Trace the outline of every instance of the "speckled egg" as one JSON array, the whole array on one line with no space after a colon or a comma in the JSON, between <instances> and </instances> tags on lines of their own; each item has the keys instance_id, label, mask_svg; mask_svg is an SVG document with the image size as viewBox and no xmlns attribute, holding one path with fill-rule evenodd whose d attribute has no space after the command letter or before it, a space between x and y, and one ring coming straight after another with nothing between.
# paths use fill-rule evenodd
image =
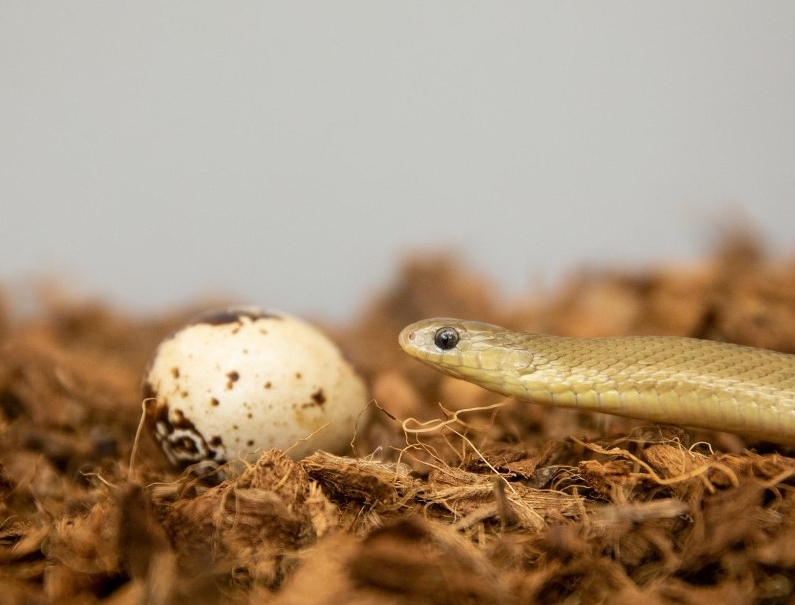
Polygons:
<instances>
[{"instance_id":1,"label":"speckled egg","mask_svg":"<svg viewBox=\"0 0 795 605\"><path fill-rule=\"evenodd\" d=\"M268 312L253 308L232 308L205 314L178 330L160 344L152 359L144 381L145 425L160 444L171 463L182 467L203 460L227 461L273 447L285 450L297 460L319 449L341 454L350 443L358 417L367 404L367 392L363 381L343 357L338 347L316 328L294 317L278 312Z\"/></svg>"}]
</instances>

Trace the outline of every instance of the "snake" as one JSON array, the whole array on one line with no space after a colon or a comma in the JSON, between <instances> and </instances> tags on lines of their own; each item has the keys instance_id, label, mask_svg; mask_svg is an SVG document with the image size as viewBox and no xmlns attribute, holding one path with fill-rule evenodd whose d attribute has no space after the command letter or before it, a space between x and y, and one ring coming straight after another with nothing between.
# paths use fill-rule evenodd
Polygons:
<instances>
[{"instance_id":1,"label":"snake","mask_svg":"<svg viewBox=\"0 0 795 605\"><path fill-rule=\"evenodd\" d=\"M509 397L544 405L600 412L654 422L730 432L748 438L795 447L795 355L724 342L677 336L625 336L586 338L548 335L511 330L487 323L449 318L434 318L411 323L399 334L399 343L406 353L439 371Z\"/></svg>"}]
</instances>

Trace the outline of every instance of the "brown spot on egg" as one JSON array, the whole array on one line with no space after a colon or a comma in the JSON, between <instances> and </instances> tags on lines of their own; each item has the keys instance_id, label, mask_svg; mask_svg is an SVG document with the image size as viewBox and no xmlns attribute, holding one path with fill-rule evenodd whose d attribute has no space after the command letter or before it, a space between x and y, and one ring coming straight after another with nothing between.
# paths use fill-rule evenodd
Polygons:
<instances>
[{"instance_id":1,"label":"brown spot on egg","mask_svg":"<svg viewBox=\"0 0 795 605\"><path fill-rule=\"evenodd\" d=\"M254 321L260 319L274 319L278 320L283 319L281 316L249 308L227 308L229 309L214 310L200 315L193 319L188 325L200 324L217 325L221 325L233 323L240 323L244 317Z\"/></svg>"},{"instance_id":2,"label":"brown spot on egg","mask_svg":"<svg viewBox=\"0 0 795 605\"><path fill-rule=\"evenodd\" d=\"M317 389L311 396L311 401L301 404L300 408L321 407L326 403L326 397L322 389Z\"/></svg>"},{"instance_id":3,"label":"brown spot on egg","mask_svg":"<svg viewBox=\"0 0 795 605\"><path fill-rule=\"evenodd\" d=\"M217 398L213 397L210 401L211 406L216 407L220 404L219 400Z\"/></svg>"},{"instance_id":4,"label":"brown spot on egg","mask_svg":"<svg viewBox=\"0 0 795 605\"><path fill-rule=\"evenodd\" d=\"M173 416L171 420L171 425L175 428L186 429L190 429L195 430L195 425L187 418L182 410L178 409L174 409Z\"/></svg>"},{"instance_id":5,"label":"brown spot on egg","mask_svg":"<svg viewBox=\"0 0 795 605\"><path fill-rule=\"evenodd\" d=\"M247 446L250 447L254 445L254 441L250 439L247 442Z\"/></svg>"},{"instance_id":6,"label":"brown spot on egg","mask_svg":"<svg viewBox=\"0 0 795 605\"><path fill-rule=\"evenodd\" d=\"M176 379L180 377L180 371L178 367L172 367L170 371L172 376L172 377Z\"/></svg>"},{"instance_id":7,"label":"brown spot on egg","mask_svg":"<svg viewBox=\"0 0 795 605\"><path fill-rule=\"evenodd\" d=\"M228 380L226 386L227 390L232 390L234 383L238 381L240 377L239 373L236 371L231 371L226 374Z\"/></svg>"},{"instance_id":8,"label":"brown spot on egg","mask_svg":"<svg viewBox=\"0 0 795 605\"><path fill-rule=\"evenodd\" d=\"M216 435L211 438L209 442L210 446L217 448L223 445L223 441L221 437L217 435Z\"/></svg>"},{"instance_id":9,"label":"brown spot on egg","mask_svg":"<svg viewBox=\"0 0 795 605\"><path fill-rule=\"evenodd\" d=\"M300 380L302 378L302 374L300 372L296 372L295 374L295 378Z\"/></svg>"},{"instance_id":10,"label":"brown spot on egg","mask_svg":"<svg viewBox=\"0 0 795 605\"><path fill-rule=\"evenodd\" d=\"M269 389L273 386L272 385L271 381L267 381L266 383L265 381L264 387L265 389Z\"/></svg>"},{"instance_id":11,"label":"brown spot on egg","mask_svg":"<svg viewBox=\"0 0 795 605\"><path fill-rule=\"evenodd\" d=\"M189 396L189 392L187 390L183 390L180 394L182 398L186 398Z\"/></svg>"}]
</instances>

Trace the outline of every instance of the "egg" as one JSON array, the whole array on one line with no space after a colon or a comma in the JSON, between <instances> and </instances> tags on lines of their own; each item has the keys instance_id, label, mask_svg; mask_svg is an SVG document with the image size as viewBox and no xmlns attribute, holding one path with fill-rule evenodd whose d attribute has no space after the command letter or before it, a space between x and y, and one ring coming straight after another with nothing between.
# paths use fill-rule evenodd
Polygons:
<instances>
[{"instance_id":1,"label":"egg","mask_svg":"<svg viewBox=\"0 0 795 605\"><path fill-rule=\"evenodd\" d=\"M296 460L318 450L341 454L352 440L357 420L368 403L366 386L332 341L315 327L293 316L249 307L218 310L202 315L178 330L160 343L152 358L144 380L144 426L153 434L171 463L181 467L204 460L224 462L273 447L285 450Z\"/></svg>"}]
</instances>

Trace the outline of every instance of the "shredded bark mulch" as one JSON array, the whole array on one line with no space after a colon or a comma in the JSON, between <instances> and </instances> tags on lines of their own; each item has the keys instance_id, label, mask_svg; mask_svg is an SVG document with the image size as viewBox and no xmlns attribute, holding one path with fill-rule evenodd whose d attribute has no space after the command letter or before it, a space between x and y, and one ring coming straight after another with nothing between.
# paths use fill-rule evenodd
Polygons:
<instances>
[{"instance_id":1,"label":"shredded bark mulch","mask_svg":"<svg viewBox=\"0 0 795 605\"><path fill-rule=\"evenodd\" d=\"M795 259L769 259L749 239L733 239L704 262L631 271L582 271L555 291L509 301L499 298L489 281L443 256L409 259L391 287L369 304L351 326L325 326L370 384L373 401L357 427L351 450L340 455L319 452L296 462L279 450L264 451L256 462L172 470L152 438L139 430L143 368L159 341L197 310L136 319L106 306L49 301L34 314L21 312L10 288L0 291L0 599L10 604L81 603L331 604L590 603L698 604L795 603L795 458L789 449L728 434L659 425L515 402L441 375L405 356L397 344L397 334L406 324L424 317L448 316L477 319L524 330L578 336L669 334L715 339L795 353Z\"/></svg>"}]
</instances>

